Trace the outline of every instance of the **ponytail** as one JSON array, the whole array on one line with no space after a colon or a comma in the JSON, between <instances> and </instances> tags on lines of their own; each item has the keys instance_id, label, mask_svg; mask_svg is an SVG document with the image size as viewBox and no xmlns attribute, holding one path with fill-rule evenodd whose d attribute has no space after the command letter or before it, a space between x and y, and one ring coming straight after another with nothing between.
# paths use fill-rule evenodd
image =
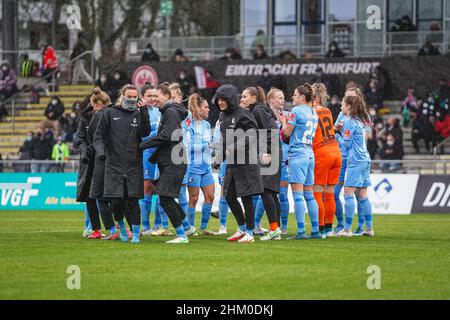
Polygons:
<instances>
[{"instance_id":1,"label":"ponytail","mask_svg":"<svg viewBox=\"0 0 450 320\"><path fill-rule=\"evenodd\" d=\"M320 102L319 102L321 106L325 106L328 104L328 100L330 99L329 95L327 94L327 90L326 86L322 83L316 83L312 85L314 100L317 98L319 98Z\"/></svg>"},{"instance_id":2,"label":"ponytail","mask_svg":"<svg viewBox=\"0 0 450 320\"><path fill-rule=\"evenodd\" d=\"M105 106L110 105L111 103L110 97L98 87L97 87L92 90L92 93L90 97L90 103L92 104L90 105L99 103Z\"/></svg>"},{"instance_id":3,"label":"ponytail","mask_svg":"<svg viewBox=\"0 0 450 320\"><path fill-rule=\"evenodd\" d=\"M248 91L250 95L256 97L256 101L259 103L266 103L266 96L264 90L264 89L259 86L255 87L249 87L244 91Z\"/></svg>"},{"instance_id":4,"label":"ponytail","mask_svg":"<svg viewBox=\"0 0 450 320\"><path fill-rule=\"evenodd\" d=\"M308 83L303 84L305 85L300 86L295 89L300 95L304 95L307 103L311 103L313 99L313 90L312 86Z\"/></svg>"}]
</instances>

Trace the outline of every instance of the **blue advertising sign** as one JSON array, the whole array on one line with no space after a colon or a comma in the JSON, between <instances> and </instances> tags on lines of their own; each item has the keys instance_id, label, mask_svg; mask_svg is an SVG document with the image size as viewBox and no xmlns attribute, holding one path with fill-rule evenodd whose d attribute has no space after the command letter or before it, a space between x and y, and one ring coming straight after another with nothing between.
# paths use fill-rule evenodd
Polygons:
<instances>
[{"instance_id":1,"label":"blue advertising sign","mask_svg":"<svg viewBox=\"0 0 450 320\"><path fill-rule=\"evenodd\" d=\"M76 202L77 180L77 174L73 173L41 173L37 174L21 173L2 173L0 176L0 183L1 203L0 210L84 210L84 204Z\"/></svg>"}]
</instances>

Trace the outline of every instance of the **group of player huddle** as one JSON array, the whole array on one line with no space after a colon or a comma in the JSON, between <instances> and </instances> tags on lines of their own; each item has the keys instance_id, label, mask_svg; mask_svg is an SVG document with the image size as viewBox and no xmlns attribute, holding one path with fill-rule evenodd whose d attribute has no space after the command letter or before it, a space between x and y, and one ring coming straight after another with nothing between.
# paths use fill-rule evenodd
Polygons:
<instances>
[{"instance_id":1,"label":"group of player huddle","mask_svg":"<svg viewBox=\"0 0 450 320\"><path fill-rule=\"evenodd\" d=\"M227 235L227 217L230 209L236 219L239 229L226 240L234 242L250 243L255 241L255 235L261 235L261 241L280 240L287 232L289 211L288 188L291 186L298 232L287 240L320 239L328 237L374 236L372 224L372 208L367 195L367 189L370 185L370 158L366 145L366 129L371 122L361 91L356 88L347 90L342 102L342 112L334 122L331 112L326 106L329 99L326 88L321 82L312 85L306 84L295 89L292 99L294 108L289 112L284 111L285 97L282 91L274 88L266 95L260 87L249 87L241 93L233 85L223 85L217 90L214 102L221 112L214 131L209 125L209 102L198 94L193 94L184 102L179 84L146 85L140 89L130 85L124 87L117 103L113 106L104 92L94 88L89 111L92 115L83 118L78 129L78 145L82 153L77 201L86 202L86 220L84 236L93 239L121 240L139 243L142 236L170 236L169 219L176 231L176 238L166 243L189 243L188 237L198 235ZM276 143L266 138L267 143L256 164L250 160L251 143L247 136L230 138L229 132L248 132L252 130L258 132L275 130L278 134ZM219 183L222 189L219 204L219 231L215 232L208 229L215 192L214 166L219 167ZM201 225L196 229L195 211L201 189L204 197L201 213ZM260 170L274 164L278 167L275 173L262 175ZM306 210L309 215L312 228L310 235L306 235L305 220ZM260 224L265 212L269 221L270 230L263 229ZM358 229L351 231L356 207L358 214ZM109 233L106 237L101 233L100 216ZM182 129L182 139L173 139L173 132ZM180 163L173 158L174 153L186 159ZM245 154L244 160L236 161L239 151ZM345 205L339 198L344 187ZM154 210L154 223L151 227L150 216ZM181 152L177 148L181 143L184 147ZM126 228L125 217L132 231ZM338 225L333 229L335 215ZM187 101L187 111L183 103Z\"/></svg>"}]
</instances>

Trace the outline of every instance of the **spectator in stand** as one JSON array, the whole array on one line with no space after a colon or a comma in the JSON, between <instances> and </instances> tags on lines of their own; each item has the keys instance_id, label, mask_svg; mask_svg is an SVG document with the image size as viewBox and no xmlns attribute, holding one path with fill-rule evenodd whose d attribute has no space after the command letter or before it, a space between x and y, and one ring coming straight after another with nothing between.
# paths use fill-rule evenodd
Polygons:
<instances>
[{"instance_id":1,"label":"spectator in stand","mask_svg":"<svg viewBox=\"0 0 450 320\"><path fill-rule=\"evenodd\" d=\"M266 68L264 68L262 72L262 75L260 79L258 80L257 85L262 88L263 88L266 94L268 93L273 86L274 82L274 80L270 74L269 70Z\"/></svg>"},{"instance_id":2,"label":"spectator in stand","mask_svg":"<svg viewBox=\"0 0 450 320\"><path fill-rule=\"evenodd\" d=\"M420 153L420 150L418 142L422 139L424 140L427 153L431 152L430 151L430 142L432 142L434 131L429 120L428 111L425 109L417 111L412 110L411 114L413 119L412 128L412 143L415 150L416 154Z\"/></svg>"},{"instance_id":3,"label":"spectator in stand","mask_svg":"<svg viewBox=\"0 0 450 320\"><path fill-rule=\"evenodd\" d=\"M109 96L113 95L114 87L114 80L109 76L107 72L102 72L99 78L95 83L94 85L97 87L99 87L102 91L106 92Z\"/></svg>"},{"instance_id":4,"label":"spectator in stand","mask_svg":"<svg viewBox=\"0 0 450 320\"><path fill-rule=\"evenodd\" d=\"M379 113L383 106L383 93L381 89L382 88L379 88L377 79L373 78L369 80L369 82L365 88L364 92L366 101L368 107L372 107L376 109Z\"/></svg>"},{"instance_id":5,"label":"spectator in stand","mask_svg":"<svg viewBox=\"0 0 450 320\"><path fill-rule=\"evenodd\" d=\"M432 43L442 43L443 41L443 34L441 31L441 29L438 21L432 21L430 25L430 29L431 33L427 35L426 40Z\"/></svg>"},{"instance_id":6,"label":"spectator in stand","mask_svg":"<svg viewBox=\"0 0 450 320\"><path fill-rule=\"evenodd\" d=\"M403 150L403 132L400 125L400 120L394 117L389 117L386 124L383 134L383 137L386 142L389 135L393 135L395 137L396 143L400 145Z\"/></svg>"},{"instance_id":7,"label":"spectator in stand","mask_svg":"<svg viewBox=\"0 0 450 320\"><path fill-rule=\"evenodd\" d=\"M258 60L264 59L268 59L269 57L266 52L263 45L257 45L255 51L253 55L253 59Z\"/></svg>"},{"instance_id":8,"label":"spectator in stand","mask_svg":"<svg viewBox=\"0 0 450 320\"><path fill-rule=\"evenodd\" d=\"M54 49L50 46L51 45L46 44L42 45L42 59L43 63L42 70L42 77L47 80L47 84L53 83L55 78L56 80L56 71L59 67L59 65L56 53ZM48 88L46 90L46 95L49 95ZM56 89L54 86L53 88L54 92Z\"/></svg>"},{"instance_id":9,"label":"spectator in stand","mask_svg":"<svg viewBox=\"0 0 450 320\"><path fill-rule=\"evenodd\" d=\"M435 123L435 131L437 134L437 143L440 143L449 137L450 137L450 115L448 114L439 114ZM444 154L444 146L442 146L440 152L441 150L441 154Z\"/></svg>"},{"instance_id":10,"label":"spectator in stand","mask_svg":"<svg viewBox=\"0 0 450 320\"><path fill-rule=\"evenodd\" d=\"M411 115L410 114L412 109L418 109L418 104L417 100L415 96L415 92L413 88L409 88L407 91L407 96L402 103L402 109L401 109L403 121L403 125L404 127L408 127L410 122Z\"/></svg>"},{"instance_id":11,"label":"spectator in stand","mask_svg":"<svg viewBox=\"0 0 450 320\"><path fill-rule=\"evenodd\" d=\"M179 85L183 95L183 99L187 98L190 95L195 92L196 88L195 84L193 79L187 75L187 71L184 69L180 70L180 71L176 81Z\"/></svg>"},{"instance_id":12,"label":"spectator in stand","mask_svg":"<svg viewBox=\"0 0 450 320\"><path fill-rule=\"evenodd\" d=\"M423 47L419 50L418 55L419 56L433 56L440 55L439 49L433 46L432 42L430 41L426 41Z\"/></svg>"},{"instance_id":13,"label":"spectator in stand","mask_svg":"<svg viewBox=\"0 0 450 320\"><path fill-rule=\"evenodd\" d=\"M184 54L183 50L181 49L176 49L170 60L172 62L179 63L188 61L187 57Z\"/></svg>"},{"instance_id":14,"label":"spectator in stand","mask_svg":"<svg viewBox=\"0 0 450 320\"><path fill-rule=\"evenodd\" d=\"M383 120L377 113L376 109L372 107L369 107L368 110L371 120L372 124L371 125L370 130L368 130L367 141L367 148L370 155L371 159L374 159L380 146L380 139L381 133L384 128Z\"/></svg>"},{"instance_id":15,"label":"spectator in stand","mask_svg":"<svg viewBox=\"0 0 450 320\"><path fill-rule=\"evenodd\" d=\"M149 43L144 50L143 56L141 61L145 63L146 62L158 62L160 61L160 57L158 53L154 50L152 45L153 44Z\"/></svg>"},{"instance_id":16,"label":"spectator in stand","mask_svg":"<svg viewBox=\"0 0 450 320\"><path fill-rule=\"evenodd\" d=\"M76 59L73 70L72 84L78 84L81 75L87 80L89 84L93 84L93 77L86 71L85 64L86 56L80 57L84 52L88 51L89 45L87 41L83 32L78 33L78 39L76 44L74 47L70 56L70 60Z\"/></svg>"},{"instance_id":17,"label":"spectator in stand","mask_svg":"<svg viewBox=\"0 0 450 320\"><path fill-rule=\"evenodd\" d=\"M234 48L230 47L226 49L224 56L221 57L220 60L226 60L230 61L235 60L241 60L242 58L241 54Z\"/></svg>"},{"instance_id":18,"label":"spectator in stand","mask_svg":"<svg viewBox=\"0 0 450 320\"><path fill-rule=\"evenodd\" d=\"M68 145L64 142L62 137L60 135L57 139L57 142L53 147L51 160L60 162L63 161L68 161L69 159L69 149ZM55 165L56 170L54 171L56 172L64 172L64 163L59 163Z\"/></svg>"},{"instance_id":19,"label":"spectator in stand","mask_svg":"<svg viewBox=\"0 0 450 320\"><path fill-rule=\"evenodd\" d=\"M297 57L291 50L287 49L284 49L277 57L277 58L283 60L285 62L289 62L297 59Z\"/></svg>"},{"instance_id":20,"label":"spectator in stand","mask_svg":"<svg viewBox=\"0 0 450 320\"><path fill-rule=\"evenodd\" d=\"M427 95L426 99L424 99L420 106L418 111L428 117L436 115L435 114L439 107L437 100L434 93L432 92L428 92Z\"/></svg>"},{"instance_id":21,"label":"spectator in stand","mask_svg":"<svg viewBox=\"0 0 450 320\"><path fill-rule=\"evenodd\" d=\"M330 104L328 108L330 109L333 117L333 123L335 123L336 122L338 117L341 112L341 105L340 101L341 101L338 95L332 95L330 100Z\"/></svg>"},{"instance_id":22,"label":"spectator in stand","mask_svg":"<svg viewBox=\"0 0 450 320\"><path fill-rule=\"evenodd\" d=\"M323 69L320 67L318 68L317 68L314 76L312 82L315 83L323 83L326 87L328 92L333 93L335 93L333 82L330 76L326 74L323 73Z\"/></svg>"},{"instance_id":23,"label":"spectator in stand","mask_svg":"<svg viewBox=\"0 0 450 320\"><path fill-rule=\"evenodd\" d=\"M12 95L18 91L17 86L17 77L16 73L11 67L8 61L6 61L1 64L0 69L0 102L4 101L11 97Z\"/></svg>"},{"instance_id":24,"label":"spectator in stand","mask_svg":"<svg viewBox=\"0 0 450 320\"><path fill-rule=\"evenodd\" d=\"M0 99L0 122L3 122L4 120L8 115L8 110L7 110L5 105L3 104L2 103Z\"/></svg>"},{"instance_id":25,"label":"spectator in stand","mask_svg":"<svg viewBox=\"0 0 450 320\"><path fill-rule=\"evenodd\" d=\"M60 120L64 113L65 109L63 104L61 100L58 96L53 96L50 101L45 110L44 115L48 118L40 122L40 126L44 128L53 128L57 136L61 136L61 125Z\"/></svg>"},{"instance_id":26,"label":"spectator in stand","mask_svg":"<svg viewBox=\"0 0 450 320\"><path fill-rule=\"evenodd\" d=\"M448 99L450 95L450 88L449 83L445 78L441 78L439 81L439 86L437 90L436 94L440 103L441 105L443 100L444 101Z\"/></svg>"},{"instance_id":27,"label":"spectator in stand","mask_svg":"<svg viewBox=\"0 0 450 320\"><path fill-rule=\"evenodd\" d=\"M332 41L329 45L329 49L325 56L325 58L343 58L345 57L345 53L340 49L337 42L336 41Z\"/></svg>"},{"instance_id":28,"label":"spectator in stand","mask_svg":"<svg viewBox=\"0 0 450 320\"><path fill-rule=\"evenodd\" d=\"M30 78L35 77L39 68L39 63L29 58L29 54L25 52L22 56L22 61L20 69L20 77L26 79Z\"/></svg>"},{"instance_id":29,"label":"spectator in stand","mask_svg":"<svg viewBox=\"0 0 450 320\"><path fill-rule=\"evenodd\" d=\"M396 139L394 135L388 133L386 140L383 145L379 152L381 160L402 160L404 154L403 149L403 145ZM397 169L401 167L401 163L393 161L391 162L383 162L381 165L381 171L383 172L392 171Z\"/></svg>"},{"instance_id":30,"label":"spectator in stand","mask_svg":"<svg viewBox=\"0 0 450 320\"><path fill-rule=\"evenodd\" d=\"M267 36L263 30L261 29L257 31L255 39L252 43L252 48L256 48L258 45L267 46L268 42L268 40Z\"/></svg>"},{"instance_id":31,"label":"spectator in stand","mask_svg":"<svg viewBox=\"0 0 450 320\"><path fill-rule=\"evenodd\" d=\"M20 147L18 152L19 156L19 160L28 161L32 160L32 142L34 138L34 136L33 132L28 132L26 136L26 138L22 146ZM23 165L19 165L15 166L15 172L20 172L18 173L26 172L30 172L31 166L30 168L30 164L25 164Z\"/></svg>"},{"instance_id":32,"label":"spectator in stand","mask_svg":"<svg viewBox=\"0 0 450 320\"><path fill-rule=\"evenodd\" d=\"M123 87L127 84L131 82L128 78L127 74L124 72L120 70L115 70L117 71L114 71L113 79L111 81L111 93L110 97L113 104L116 102L120 95L120 92Z\"/></svg>"},{"instance_id":33,"label":"spectator in stand","mask_svg":"<svg viewBox=\"0 0 450 320\"><path fill-rule=\"evenodd\" d=\"M61 124L63 135L63 140L67 142L75 142L76 133L78 125L79 119L77 115L76 108L81 104L77 100L72 108L72 112L70 114L68 113L64 114L64 115L61 120Z\"/></svg>"},{"instance_id":34,"label":"spectator in stand","mask_svg":"<svg viewBox=\"0 0 450 320\"><path fill-rule=\"evenodd\" d=\"M413 24L411 19L408 15L404 15L401 19L397 19L395 22L395 24L391 27L391 31L396 32L402 32L417 31L417 27Z\"/></svg>"},{"instance_id":35,"label":"spectator in stand","mask_svg":"<svg viewBox=\"0 0 450 320\"><path fill-rule=\"evenodd\" d=\"M40 127L37 132L36 136L33 139L31 143L31 159L38 161L50 160L53 144L53 140L49 134L46 134L44 128ZM31 163L31 173L44 173L48 172L50 167L48 163Z\"/></svg>"}]
</instances>

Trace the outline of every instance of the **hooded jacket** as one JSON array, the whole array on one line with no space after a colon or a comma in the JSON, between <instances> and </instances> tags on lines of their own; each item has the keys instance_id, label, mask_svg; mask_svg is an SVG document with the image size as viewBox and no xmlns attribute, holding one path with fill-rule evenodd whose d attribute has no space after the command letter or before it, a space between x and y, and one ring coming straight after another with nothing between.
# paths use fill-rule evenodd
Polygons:
<instances>
[{"instance_id":1,"label":"hooded jacket","mask_svg":"<svg viewBox=\"0 0 450 320\"><path fill-rule=\"evenodd\" d=\"M8 63L2 63L0 67L0 90L7 89L11 89L16 86L17 80L17 76L15 72ZM8 69L9 70L5 71L2 70L5 65Z\"/></svg>"},{"instance_id":2,"label":"hooded jacket","mask_svg":"<svg viewBox=\"0 0 450 320\"><path fill-rule=\"evenodd\" d=\"M227 101L228 107L226 111L220 113L218 125L222 134L223 146L222 153L217 159L223 159L226 154L227 165L227 169L224 182L224 194L226 195L232 181L234 181L237 197L249 196L263 193L263 186L261 176L260 168L257 157L257 132L258 126L254 117L250 111L239 106L238 93L236 87L229 85L223 85L216 91L215 103L218 107L219 98ZM237 130L241 130L246 134L227 140L227 134L236 133ZM242 146L244 149L245 161L240 163L242 151ZM250 152L250 147L253 147L255 152Z\"/></svg>"},{"instance_id":3,"label":"hooded jacket","mask_svg":"<svg viewBox=\"0 0 450 320\"><path fill-rule=\"evenodd\" d=\"M140 148L143 149L156 148L156 150L148 160L153 163L157 163L159 167L173 165L177 165L171 160L172 151L176 146L182 143L183 135L181 124L184 119L188 116L188 112L183 105L171 102L169 102L160 109L161 117L157 135L140 144ZM183 163L186 164L186 155L184 151L180 155L184 159ZM171 136L175 134L173 139Z\"/></svg>"},{"instance_id":4,"label":"hooded jacket","mask_svg":"<svg viewBox=\"0 0 450 320\"><path fill-rule=\"evenodd\" d=\"M143 137L150 135L150 128L148 112L147 108L139 108L134 111L128 111L119 106L115 106L104 110L94 135L94 145L95 151L98 157L105 160L104 193L104 198L124 198L126 194L130 198L142 198L144 194L143 185L143 171L142 152L139 148L139 144Z\"/></svg>"}]
</instances>

